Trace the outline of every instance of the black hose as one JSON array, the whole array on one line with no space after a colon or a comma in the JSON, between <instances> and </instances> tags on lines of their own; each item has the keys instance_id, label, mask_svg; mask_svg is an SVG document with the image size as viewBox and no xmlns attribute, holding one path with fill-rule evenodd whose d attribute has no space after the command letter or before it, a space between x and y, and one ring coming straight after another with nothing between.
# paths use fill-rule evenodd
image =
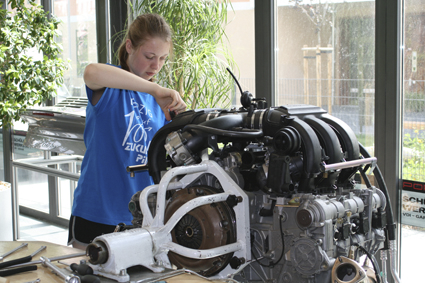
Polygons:
<instances>
[{"instance_id":1,"label":"black hose","mask_svg":"<svg viewBox=\"0 0 425 283\"><path fill-rule=\"evenodd\" d=\"M374 256L368 252L365 248L358 244L354 244L354 246L356 246L366 254L369 259L372 263L375 272L376 280L377 278L377 283L380 283L381 281L379 265L378 265Z\"/></svg>"},{"instance_id":2,"label":"black hose","mask_svg":"<svg viewBox=\"0 0 425 283\"><path fill-rule=\"evenodd\" d=\"M396 238L396 225L394 221L393 212L387 187L381 172L378 166L376 165L373 172L381 190L384 194L386 199L386 207L387 223L386 227L388 235L388 239L386 240L395 240ZM371 157L371 156L362 144L359 143L360 151L363 156L367 158Z\"/></svg>"},{"instance_id":3,"label":"black hose","mask_svg":"<svg viewBox=\"0 0 425 283\"><path fill-rule=\"evenodd\" d=\"M239 89L241 94L243 94L242 88L241 87L238 81L235 76L230 70L231 69L227 68L226 69L230 74L233 78L237 85Z\"/></svg>"}]
</instances>

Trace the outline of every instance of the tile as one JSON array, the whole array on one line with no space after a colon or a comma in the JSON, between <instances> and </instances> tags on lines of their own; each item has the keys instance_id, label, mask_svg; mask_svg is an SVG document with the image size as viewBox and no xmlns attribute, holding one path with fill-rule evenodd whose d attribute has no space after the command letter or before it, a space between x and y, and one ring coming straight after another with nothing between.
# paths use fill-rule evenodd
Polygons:
<instances>
[{"instance_id":1,"label":"tile","mask_svg":"<svg viewBox=\"0 0 425 283\"><path fill-rule=\"evenodd\" d=\"M20 215L19 218L19 235L20 233L19 241L44 241L62 245L67 245L68 235L68 229L49 224L39 220L31 218L26 216Z\"/></svg>"}]
</instances>

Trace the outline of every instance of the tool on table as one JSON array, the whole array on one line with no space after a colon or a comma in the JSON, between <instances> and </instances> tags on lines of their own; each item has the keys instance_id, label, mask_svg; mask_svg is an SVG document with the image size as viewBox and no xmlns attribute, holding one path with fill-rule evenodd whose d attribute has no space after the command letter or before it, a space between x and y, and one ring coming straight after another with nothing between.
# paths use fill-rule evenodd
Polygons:
<instances>
[{"instance_id":1,"label":"tool on table","mask_svg":"<svg viewBox=\"0 0 425 283\"><path fill-rule=\"evenodd\" d=\"M30 271L37 270L37 266L35 265L32 265L28 266L11 269L8 269L0 271L0 277L4 277L20 273Z\"/></svg>"},{"instance_id":2,"label":"tool on table","mask_svg":"<svg viewBox=\"0 0 425 283\"><path fill-rule=\"evenodd\" d=\"M43 265L49 268L55 273L63 279L65 280L65 283L81 283L81 280L77 275L73 274L67 274L65 273L60 269L56 266L51 263L49 259L42 256L40 259Z\"/></svg>"},{"instance_id":3,"label":"tool on table","mask_svg":"<svg viewBox=\"0 0 425 283\"><path fill-rule=\"evenodd\" d=\"M81 264L72 263L70 266L71 270L78 273L80 275L92 275L93 273L93 269L87 264L85 260L81 260L80 263Z\"/></svg>"},{"instance_id":4,"label":"tool on table","mask_svg":"<svg viewBox=\"0 0 425 283\"><path fill-rule=\"evenodd\" d=\"M84 252L79 253L66 255L65 255L54 257L49 258L49 259L51 262L66 259L78 257L84 256L87 254ZM10 267L10 268L15 267L20 267L30 265L43 263L42 262L41 260L35 260L37 261L25 262L27 263L18 264L11 266Z\"/></svg>"},{"instance_id":5,"label":"tool on table","mask_svg":"<svg viewBox=\"0 0 425 283\"><path fill-rule=\"evenodd\" d=\"M23 283L39 283L41 280L39 278L33 281L25 282Z\"/></svg>"},{"instance_id":6,"label":"tool on table","mask_svg":"<svg viewBox=\"0 0 425 283\"><path fill-rule=\"evenodd\" d=\"M93 269L87 264L86 260L81 260L79 265L76 263L68 264L61 262L58 263L64 264L69 266L71 270L77 273L81 280L81 283L100 283L100 278L97 278L99 277L93 275Z\"/></svg>"},{"instance_id":7,"label":"tool on table","mask_svg":"<svg viewBox=\"0 0 425 283\"><path fill-rule=\"evenodd\" d=\"M22 248L28 246L28 243L24 243L22 244L16 248L0 256L0 260L2 260L9 255Z\"/></svg>"},{"instance_id":8,"label":"tool on table","mask_svg":"<svg viewBox=\"0 0 425 283\"><path fill-rule=\"evenodd\" d=\"M43 246L41 247L30 255L25 257L20 258L13 260L8 261L0 263L0 269L7 267L14 266L23 263L30 262L35 255L46 249L46 246Z\"/></svg>"},{"instance_id":9,"label":"tool on table","mask_svg":"<svg viewBox=\"0 0 425 283\"><path fill-rule=\"evenodd\" d=\"M43 246L37 250L30 255L28 256L0 263L0 269L7 267L15 266L22 263L30 262L33 256L34 256L45 249L46 249L46 246ZM37 266L35 265L28 265L30 266L26 266L10 269L8 269L0 271L0 276L8 276L24 272L30 271L37 270Z\"/></svg>"}]
</instances>

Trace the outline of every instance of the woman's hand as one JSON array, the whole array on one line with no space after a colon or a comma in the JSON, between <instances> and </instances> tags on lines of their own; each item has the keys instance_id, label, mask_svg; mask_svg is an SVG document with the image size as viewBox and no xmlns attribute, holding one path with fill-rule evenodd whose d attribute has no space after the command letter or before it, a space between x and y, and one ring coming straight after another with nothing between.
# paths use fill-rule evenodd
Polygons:
<instances>
[{"instance_id":1,"label":"woman's hand","mask_svg":"<svg viewBox=\"0 0 425 283\"><path fill-rule=\"evenodd\" d=\"M176 115L186 110L187 107L180 95L177 91L163 87L162 87L158 85L158 89L155 94L154 96L156 100L156 101L160 106L164 113L167 120L167 121L171 121L171 116L170 112L174 112Z\"/></svg>"},{"instance_id":2,"label":"woman's hand","mask_svg":"<svg viewBox=\"0 0 425 283\"><path fill-rule=\"evenodd\" d=\"M162 87L155 83L146 80L132 73L116 67L114 66L98 63L92 63L85 68L84 77L85 83L90 89L94 90L95 94L100 93L93 98L92 104L95 105L102 95L103 93L103 89L107 87L121 89L126 89L148 93L154 96L164 113L167 120L171 120L170 110L178 114L186 110L186 105L177 91Z\"/></svg>"}]
</instances>

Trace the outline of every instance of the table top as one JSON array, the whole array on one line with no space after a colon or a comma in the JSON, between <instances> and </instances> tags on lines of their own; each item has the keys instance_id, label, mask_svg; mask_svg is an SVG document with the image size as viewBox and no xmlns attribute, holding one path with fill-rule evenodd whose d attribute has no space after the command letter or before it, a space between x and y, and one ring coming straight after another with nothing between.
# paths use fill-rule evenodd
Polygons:
<instances>
[{"instance_id":1,"label":"table top","mask_svg":"<svg viewBox=\"0 0 425 283\"><path fill-rule=\"evenodd\" d=\"M1 262L5 262L19 258L25 257L31 254L43 246L47 246L45 249L33 257L32 261L39 261L40 257L43 256L47 258L73 254L84 253L84 251L70 247L55 244L46 242L36 241L27 241L23 242L17 241L0 241L0 256L18 247L24 243L28 243L27 247L22 248L15 252L4 258ZM40 283L50 282L54 283L56 282L60 283L64 280L52 273L50 269L44 267L40 264L37 264L37 270L25 272L5 277L0 277L0 283L12 282L20 283L33 281L37 279L41 279ZM54 264L61 268L65 268L69 264L76 262L78 263L81 259L86 259L85 255L81 257L72 258L60 261L61 263L54 262Z\"/></svg>"},{"instance_id":2,"label":"table top","mask_svg":"<svg viewBox=\"0 0 425 283\"><path fill-rule=\"evenodd\" d=\"M37 241L27 241L23 242L19 241L0 241L0 256L16 248L24 243L28 243L27 247L22 248L6 257L1 262L6 262L11 260L28 256L43 246L47 246L45 249L33 257L32 261L39 261L41 256L49 258L67 255L74 255L84 253L84 251L79 249L47 242ZM0 277L0 283L25 283L40 279L40 283L64 283L64 280L52 272L49 268L45 267L40 264L37 264L37 270L25 272L5 277ZM203 279L197 276L189 274L182 274L166 279L161 279L158 281L165 281L168 283L180 283L187 282L191 283L200 282L224 282L222 281L214 281ZM83 259L89 260L85 255L77 257L61 260L58 262L51 262L59 268L63 269L72 263L78 263ZM101 279L101 283L117 282L103 277Z\"/></svg>"}]
</instances>

